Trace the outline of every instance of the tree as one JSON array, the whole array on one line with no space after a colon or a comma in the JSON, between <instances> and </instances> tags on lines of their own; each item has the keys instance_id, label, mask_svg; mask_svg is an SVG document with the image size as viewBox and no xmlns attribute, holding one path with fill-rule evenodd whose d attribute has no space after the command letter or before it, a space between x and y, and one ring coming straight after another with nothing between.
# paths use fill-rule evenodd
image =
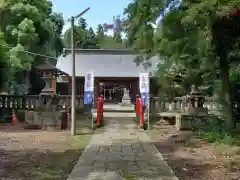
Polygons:
<instances>
[{"instance_id":1,"label":"tree","mask_svg":"<svg viewBox=\"0 0 240 180\"><path fill-rule=\"evenodd\" d=\"M172 0L170 1L162 1L154 0L150 1L144 0L136 0L129 4L124 13L127 15L127 22L131 22L127 28L126 29L128 40L128 45L130 46L146 57L145 59L149 59L151 56L155 54L155 48L153 39L154 33L153 27L151 26L150 22L154 22L155 23L156 18L161 14L163 14L166 8L169 7L170 3L174 2L176 2Z\"/></svg>"},{"instance_id":2,"label":"tree","mask_svg":"<svg viewBox=\"0 0 240 180\"><path fill-rule=\"evenodd\" d=\"M93 29L90 26L88 30L85 26L79 25L80 23L79 24L75 26L75 40L76 40L75 44L76 48L91 49L96 49L101 48L105 49L124 48L126 47L125 43L122 41L121 34L114 34L114 36L113 37L105 35L104 32L103 26L102 25L98 25L97 29L96 34L95 34ZM71 28L70 28L65 32L64 37L64 41L65 47L71 48ZM88 23L82 19L81 22L85 22L83 23L86 24Z\"/></svg>"},{"instance_id":3,"label":"tree","mask_svg":"<svg viewBox=\"0 0 240 180\"><path fill-rule=\"evenodd\" d=\"M122 42L116 42L116 39L114 37L108 36L104 36L104 41L100 43L99 44L100 47L104 49L121 49L126 48L126 45Z\"/></svg>"},{"instance_id":4,"label":"tree","mask_svg":"<svg viewBox=\"0 0 240 180\"><path fill-rule=\"evenodd\" d=\"M64 24L63 15L59 13L52 13L50 16L50 18L53 23L54 27L54 31L55 33L51 43L52 43L51 45L52 53L49 53L54 57L58 57L62 52L64 45L61 37Z\"/></svg>"},{"instance_id":5,"label":"tree","mask_svg":"<svg viewBox=\"0 0 240 180\"><path fill-rule=\"evenodd\" d=\"M157 52L166 65L164 68L170 68L171 72L178 76L178 81L183 88L184 88L185 92L189 91L190 85L194 84L199 86L204 84L204 76L202 76L213 69L213 68L206 65L213 59L211 46L209 46L210 40L206 40L206 35L204 30L198 28L195 24L191 24L185 25L181 22L186 8L184 5L180 5L179 7L166 14L159 27L156 33L155 38L156 40L155 45L157 48ZM166 72L161 70L159 73Z\"/></svg>"},{"instance_id":6,"label":"tree","mask_svg":"<svg viewBox=\"0 0 240 180\"><path fill-rule=\"evenodd\" d=\"M91 26L88 31L88 35L90 39L95 39L96 37L96 36Z\"/></svg>"},{"instance_id":7,"label":"tree","mask_svg":"<svg viewBox=\"0 0 240 180\"><path fill-rule=\"evenodd\" d=\"M9 69L9 64L8 57L6 51L7 50L4 46L0 46L0 92L5 88L7 79L10 74ZM1 31L0 36L0 44L3 45L5 44L4 39L3 33Z\"/></svg>"},{"instance_id":8,"label":"tree","mask_svg":"<svg viewBox=\"0 0 240 180\"><path fill-rule=\"evenodd\" d=\"M216 82L215 78L220 79L222 86L222 96L224 100L222 103L226 121L229 130L232 126L232 95L229 74L229 70L234 62L235 65L239 64L238 48L239 26L239 18L235 16L228 16L233 11L234 7L239 7L240 2L232 0L219 3L216 1L204 0L195 2L191 1L176 1L172 0L168 1L162 1L156 6L156 1L150 1L140 0L130 3L125 12L128 16L128 21L133 22L127 29L129 44L133 48L141 53L143 58L139 58L140 62L143 62L153 55L159 54L163 61L158 73L163 72L161 77L165 77L167 81L173 80L177 77L178 81L184 86L187 86L198 81L199 85L212 83ZM156 20L156 16L161 14L163 19L155 34L148 23ZM206 82L206 77L211 80ZM168 12L165 11L168 7Z\"/></svg>"},{"instance_id":9,"label":"tree","mask_svg":"<svg viewBox=\"0 0 240 180\"><path fill-rule=\"evenodd\" d=\"M189 23L197 23L201 29L210 32L211 37L211 41L215 51L216 57L215 61L218 65L219 73L219 77L221 84L221 93L220 98L222 102L223 110L223 114L226 120L227 129L231 129L233 126L233 115L232 113L233 105L231 81L230 79L229 72L232 64L234 63L235 65L240 63L239 59L238 50L240 45L237 39L239 38L240 34L239 32L240 18L238 14L238 9L240 6L240 2L235 0L223 1L220 4L216 1L210 1L206 0L204 1L190 4L189 8L186 12L184 22Z\"/></svg>"},{"instance_id":10,"label":"tree","mask_svg":"<svg viewBox=\"0 0 240 180\"><path fill-rule=\"evenodd\" d=\"M104 29L102 25L100 23L97 28L97 34L96 32L98 42L101 43L104 41Z\"/></svg>"},{"instance_id":11,"label":"tree","mask_svg":"<svg viewBox=\"0 0 240 180\"><path fill-rule=\"evenodd\" d=\"M80 21L78 26L77 24L74 28L75 34L75 44L76 48L91 49L97 49L99 48L96 35L95 34L92 28L87 29L86 25L86 21L82 18L81 19L81 24ZM71 46L71 35L72 31L70 27L65 33L63 39L65 47L70 48Z\"/></svg>"},{"instance_id":12,"label":"tree","mask_svg":"<svg viewBox=\"0 0 240 180\"><path fill-rule=\"evenodd\" d=\"M122 43L122 37L120 32L114 32L113 38L114 38L117 43Z\"/></svg>"},{"instance_id":13,"label":"tree","mask_svg":"<svg viewBox=\"0 0 240 180\"><path fill-rule=\"evenodd\" d=\"M86 30L87 26L87 23L85 18L81 17L80 16L78 23L79 27L84 30Z\"/></svg>"},{"instance_id":14,"label":"tree","mask_svg":"<svg viewBox=\"0 0 240 180\"><path fill-rule=\"evenodd\" d=\"M26 53L26 51L34 52L40 54L51 55L57 56L62 51L61 40L60 35L62 30L63 24L63 19L61 15L52 13L52 4L47 0L34 0L30 1L20 0L6 0L3 8L2 9L3 14L2 19L1 28L4 33L4 37L7 44L12 47L9 51L10 68L13 75L13 80L29 71L35 64L42 61L42 57L31 55L33 54Z\"/></svg>"}]
</instances>

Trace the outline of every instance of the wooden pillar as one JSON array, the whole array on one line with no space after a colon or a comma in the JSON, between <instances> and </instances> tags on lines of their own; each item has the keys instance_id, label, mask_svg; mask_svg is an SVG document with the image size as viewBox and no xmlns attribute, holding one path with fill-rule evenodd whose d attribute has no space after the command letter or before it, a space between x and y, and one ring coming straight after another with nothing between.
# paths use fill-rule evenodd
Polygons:
<instances>
[{"instance_id":1,"label":"wooden pillar","mask_svg":"<svg viewBox=\"0 0 240 180\"><path fill-rule=\"evenodd\" d=\"M51 88L52 88L54 92L52 93L56 94L56 77L53 77L51 84Z\"/></svg>"},{"instance_id":2,"label":"wooden pillar","mask_svg":"<svg viewBox=\"0 0 240 180\"><path fill-rule=\"evenodd\" d=\"M82 95L83 97L84 93L84 79L83 78L79 78L77 82L78 82L78 86L77 86L79 89L79 95Z\"/></svg>"},{"instance_id":3,"label":"wooden pillar","mask_svg":"<svg viewBox=\"0 0 240 180\"><path fill-rule=\"evenodd\" d=\"M132 86L131 84L132 88L131 96L132 100L132 103L135 103L136 99L136 94L138 94L138 78L137 78L131 82Z\"/></svg>"}]
</instances>

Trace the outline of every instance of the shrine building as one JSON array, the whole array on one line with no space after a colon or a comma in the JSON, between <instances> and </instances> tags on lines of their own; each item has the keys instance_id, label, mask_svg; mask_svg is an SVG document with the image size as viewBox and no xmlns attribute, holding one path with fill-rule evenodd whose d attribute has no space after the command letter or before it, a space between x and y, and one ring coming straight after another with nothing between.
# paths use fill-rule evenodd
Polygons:
<instances>
[{"instance_id":1,"label":"shrine building","mask_svg":"<svg viewBox=\"0 0 240 180\"><path fill-rule=\"evenodd\" d=\"M152 77L156 71L159 62L159 57L155 56L148 61L151 65L145 68L141 65L137 66L135 60L138 55L127 49L76 49L75 53L75 62L76 90L76 95L84 95L84 79L87 72L93 72L94 76L94 92L95 96L102 94L105 101L116 102L121 102L121 98L123 94L123 88L127 88L129 91L130 97L133 103L135 100L135 96L139 90L139 73L149 73ZM72 60L71 49L65 49L64 54L59 57L56 67L57 68L70 76L63 76L57 79L56 86L56 93L62 95L71 95L71 86L72 64Z\"/></svg>"}]
</instances>

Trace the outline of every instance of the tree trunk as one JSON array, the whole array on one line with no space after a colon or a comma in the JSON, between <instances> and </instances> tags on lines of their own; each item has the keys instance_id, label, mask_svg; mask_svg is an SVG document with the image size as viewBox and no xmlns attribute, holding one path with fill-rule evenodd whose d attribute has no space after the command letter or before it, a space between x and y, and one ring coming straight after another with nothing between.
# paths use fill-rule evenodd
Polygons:
<instances>
[{"instance_id":1,"label":"tree trunk","mask_svg":"<svg viewBox=\"0 0 240 180\"><path fill-rule=\"evenodd\" d=\"M220 73L221 87L222 85L220 97L222 108L222 114L224 117L226 121L226 127L228 130L232 130L233 126L233 119L231 89L229 75L229 68L228 53L230 49L231 45L231 39L229 39L229 33L227 24L230 23L226 20L221 20L214 23L212 28L213 42L214 46L215 44L216 52L217 56L219 56L219 65Z\"/></svg>"},{"instance_id":2,"label":"tree trunk","mask_svg":"<svg viewBox=\"0 0 240 180\"><path fill-rule=\"evenodd\" d=\"M225 116L226 120L226 127L229 131L230 130L233 128L233 121L232 106L231 89L230 81L229 76L229 67L227 59L221 56L220 57L220 74L222 89L221 88L222 94L221 92L223 103L223 112Z\"/></svg>"}]
</instances>

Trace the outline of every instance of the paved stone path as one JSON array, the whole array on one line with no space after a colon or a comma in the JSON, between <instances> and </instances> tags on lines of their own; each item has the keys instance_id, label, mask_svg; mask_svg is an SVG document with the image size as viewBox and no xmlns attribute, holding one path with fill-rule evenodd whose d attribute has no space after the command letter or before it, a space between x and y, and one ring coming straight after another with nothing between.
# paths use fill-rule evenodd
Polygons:
<instances>
[{"instance_id":1,"label":"paved stone path","mask_svg":"<svg viewBox=\"0 0 240 180\"><path fill-rule=\"evenodd\" d=\"M163 159L162 155L158 151L151 141L147 134L136 126L130 118L121 119L119 118L113 118L108 120L104 128L98 130L91 140L74 168L68 178L68 180L124 180L122 179L131 180L177 180L172 171Z\"/></svg>"}]
</instances>

